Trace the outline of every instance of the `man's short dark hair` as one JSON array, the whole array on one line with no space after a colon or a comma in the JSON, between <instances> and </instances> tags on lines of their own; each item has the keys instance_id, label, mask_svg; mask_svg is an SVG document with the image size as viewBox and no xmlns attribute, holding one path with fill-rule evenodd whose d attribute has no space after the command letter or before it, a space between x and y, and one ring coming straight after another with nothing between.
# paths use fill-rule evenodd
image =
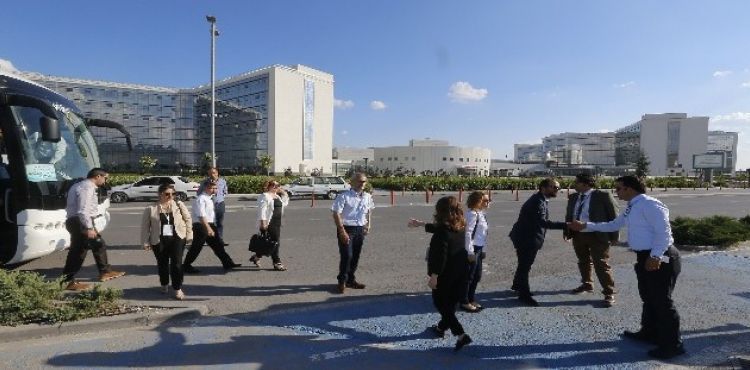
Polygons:
<instances>
[{"instance_id":1,"label":"man's short dark hair","mask_svg":"<svg viewBox=\"0 0 750 370\"><path fill-rule=\"evenodd\" d=\"M587 173L580 173L575 176L575 182L580 183L593 187L595 186L596 182L592 175Z\"/></svg>"},{"instance_id":2,"label":"man's short dark hair","mask_svg":"<svg viewBox=\"0 0 750 370\"><path fill-rule=\"evenodd\" d=\"M106 170L97 167L90 170L87 175L87 179L91 179L96 177L99 176L107 176L108 172Z\"/></svg>"},{"instance_id":3,"label":"man's short dark hair","mask_svg":"<svg viewBox=\"0 0 750 370\"><path fill-rule=\"evenodd\" d=\"M630 175L626 175L628 176L623 176L616 179L615 182L619 182L624 186L633 189L637 192L641 194L646 193L646 187L642 180L636 176Z\"/></svg>"},{"instance_id":4,"label":"man's short dark hair","mask_svg":"<svg viewBox=\"0 0 750 370\"><path fill-rule=\"evenodd\" d=\"M555 186L554 185L555 181L556 182L555 178L551 177L547 177L540 181L538 188L540 190L545 187Z\"/></svg>"}]
</instances>

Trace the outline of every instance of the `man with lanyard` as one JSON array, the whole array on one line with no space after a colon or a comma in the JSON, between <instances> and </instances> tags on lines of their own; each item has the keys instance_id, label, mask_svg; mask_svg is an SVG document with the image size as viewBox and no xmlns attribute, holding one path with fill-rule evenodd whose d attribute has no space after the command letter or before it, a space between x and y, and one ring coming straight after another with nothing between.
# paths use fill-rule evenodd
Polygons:
<instances>
[{"instance_id":1,"label":"man with lanyard","mask_svg":"<svg viewBox=\"0 0 750 370\"><path fill-rule=\"evenodd\" d=\"M363 190L368 179L364 173L355 173L351 179L351 189L337 195L332 206L333 218L336 226L340 257L337 292L343 294L347 287L355 289L364 289L365 285L357 282L355 275L365 236L369 233L371 224L371 212L374 207L372 196Z\"/></svg>"},{"instance_id":2,"label":"man with lanyard","mask_svg":"<svg viewBox=\"0 0 750 370\"><path fill-rule=\"evenodd\" d=\"M685 353L680 336L679 323L680 319L672 299L672 293L681 268L680 254L673 244L668 208L658 200L645 194L645 186L641 180L634 176L623 176L615 180L615 189L619 198L628 202L628 208L613 221L600 223L574 221L568 226L577 232L582 230L604 232L612 232L627 226L627 238L629 246L637 255L637 262L635 266L639 293L643 303L640 331L635 332L627 331L623 332L624 337L657 345L658 347L647 352L650 356L661 359L668 359Z\"/></svg>"},{"instance_id":3,"label":"man with lanyard","mask_svg":"<svg viewBox=\"0 0 750 370\"><path fill-rule=\"evenodd\" d=\"M198 256L203 247L204 243L208 243L214 253L220 260L225 270L230 270L240 266L234 262L225 250L223 241L218 234L215 222L214 202L211 200L211 196L217 191L217 183L209 183L193 202L192 210L193 230L193 240L183 263L183 272L194 274L201 272L192 266L192 264Z\"/></svg>"},{"instance_id":4,"label":"man with lanyard","mask_svg":"<svg viewBox=\"0 0 750 370\"><path fill-rule=\"evenodd\" d=\"M67 284L65 290L80 291L91 288L89 284L81 283L74 280L75 275L80 269L85 259L88 249L91 249L100 274L98 279L102 282L125 275L125 272L112 270L107 257L106 245L99 232L102 227L98 225L100 220L104 220L104 216L98 213L98 200L96 192L97 188L104 185L109 174L101 168L92 168L87 175L87 179L81 181L72 186L67 194L66 213L66 228L70 235L71 243L63 270L64 280Z\"/></svg>"},{"instance_id":5,"label":"man with lanyard","mask_svg":"<svg viewBox=\"0 0 750 370\"><path fill-rule=\"evenodd\" d=\"M215 224L219 239L221 239L223 244L223 223L225 211L225 198L228 193L228 187L226 181L223 177L219 177L218 169L215 167L210 167L207 173L208 177L201 183L197 192L198 195L202 194L205 190L207 185L212 183L217 185L217 189L213 201L214 202ZM229 244L224 243L224 247Z\"/></svg>"}]
</instances>

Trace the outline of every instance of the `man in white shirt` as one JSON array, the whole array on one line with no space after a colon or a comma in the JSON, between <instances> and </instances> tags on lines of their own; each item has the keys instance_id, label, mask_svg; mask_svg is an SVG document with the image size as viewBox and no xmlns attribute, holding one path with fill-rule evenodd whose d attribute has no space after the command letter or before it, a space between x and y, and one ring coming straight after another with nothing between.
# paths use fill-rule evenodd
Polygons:
<instances>
[{"instance_id":1,"label":"man in white shirt","mask_svg":"<svg viewBox=\"0 0 750 370\"><path fill-rule=\"evenodd\" d=\"M611 232L627 226L629 247L637 254L636 272L639 292L643 305L640 330L636 332L627 331L623 332L624 337L657 345L658 347L647 352L650 356L661 359L668 359L685 353L680 336L680 319L672 299L672 293L681 268L680 254L674 246L669 218L669 211L665 205L655 198L645 195L645 185L636 176L623 176L615 180L615 189L619 198L628 202L628 208L613 221L601 223L573 221L568 225L572 229L578 231L584 230L606 232Z\"/></svg>"},{"instance_id":2,"label":"man in white shirt","mask_svg":"<svg viewBox=\"0 0 750 370\"><path fill-rule=\"evenodd\" d=\"M333 218L336 226L340 257L337 292L343 294L346 288L364 289L366 285L357 282L355 275L365 236L369 233L371 224L371 212L374 207L372 196L363 190L368 179L364 173L355 173L351 179L351 189L338 194L332 206Z\"/></svg>"},{"instance_id":3,"label":"man in white shirt","mask_svg":"<svg viewBox=\"0 0 750 370\"><path fill-rule=\"evenodd\" d=\"M183 267L183 272L195 274L201 271L192 266L192 264L198 256L202 249L204 242L210 246L214 253L220 260L225 270L230 270L240 266L234 262L225 250L223 241L218 234L215 222L214 202L210 197L217 192L217 184L213 182L207 184L203 192L199 194L193 202L192 210L193 228L193 241L186 255Z\"/></svg>"}]
</instances>

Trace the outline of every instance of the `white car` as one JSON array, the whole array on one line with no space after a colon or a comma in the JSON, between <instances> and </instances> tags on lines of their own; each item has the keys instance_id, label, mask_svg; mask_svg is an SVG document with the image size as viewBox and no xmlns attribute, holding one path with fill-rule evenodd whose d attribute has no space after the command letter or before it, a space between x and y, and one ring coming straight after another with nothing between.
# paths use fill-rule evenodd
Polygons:
<instances>
[{"instance_id":1,"label":"white car","mask_svg":"<svg viewBox=\"0 0 750 370\"><path fill-rule=\"evenodd\" d=\"M338 193L348 190L350 186L342 177L324 177L302 177L294 181L287 185L281 187L287 192L290 197L301 196L309 196L314 193L317 196L324 196L328 199L334 199Z\"/></svg>"},{"instance_id":2,"label":"white car","mask_svg":"<svg viewBox=\"0 0 750 370\"><path fill-rule=\"evenodd\" d=\"M177 176L151 176L140 180L132 184L128 184L112 187L109 193L111 202L116 203L126 202L129 200L148 198L153 199L158 198L158 187L163 183L173 184L175 189L175 200L184 201L191 197L195 197L200 183L191 181L185 177Z\"/></svg>"}]
</instances>

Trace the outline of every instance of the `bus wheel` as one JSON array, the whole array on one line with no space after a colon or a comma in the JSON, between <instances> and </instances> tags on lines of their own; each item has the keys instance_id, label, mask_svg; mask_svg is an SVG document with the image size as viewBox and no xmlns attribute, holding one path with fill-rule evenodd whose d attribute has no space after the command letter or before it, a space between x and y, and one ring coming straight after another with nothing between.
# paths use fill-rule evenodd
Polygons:
<instances>
[{"instance_id":1,"label":"bus wheel","mask_svg":"<svg viewBox=\"0 0 750 370\"><path fill-rule=\"evenodd\" d=\"M112 194L111 193L110 198L111 202L116 203L123 203L128 201L128 196L124 193L120 192L116 192Z\"/></svg>"}]
</instances>

